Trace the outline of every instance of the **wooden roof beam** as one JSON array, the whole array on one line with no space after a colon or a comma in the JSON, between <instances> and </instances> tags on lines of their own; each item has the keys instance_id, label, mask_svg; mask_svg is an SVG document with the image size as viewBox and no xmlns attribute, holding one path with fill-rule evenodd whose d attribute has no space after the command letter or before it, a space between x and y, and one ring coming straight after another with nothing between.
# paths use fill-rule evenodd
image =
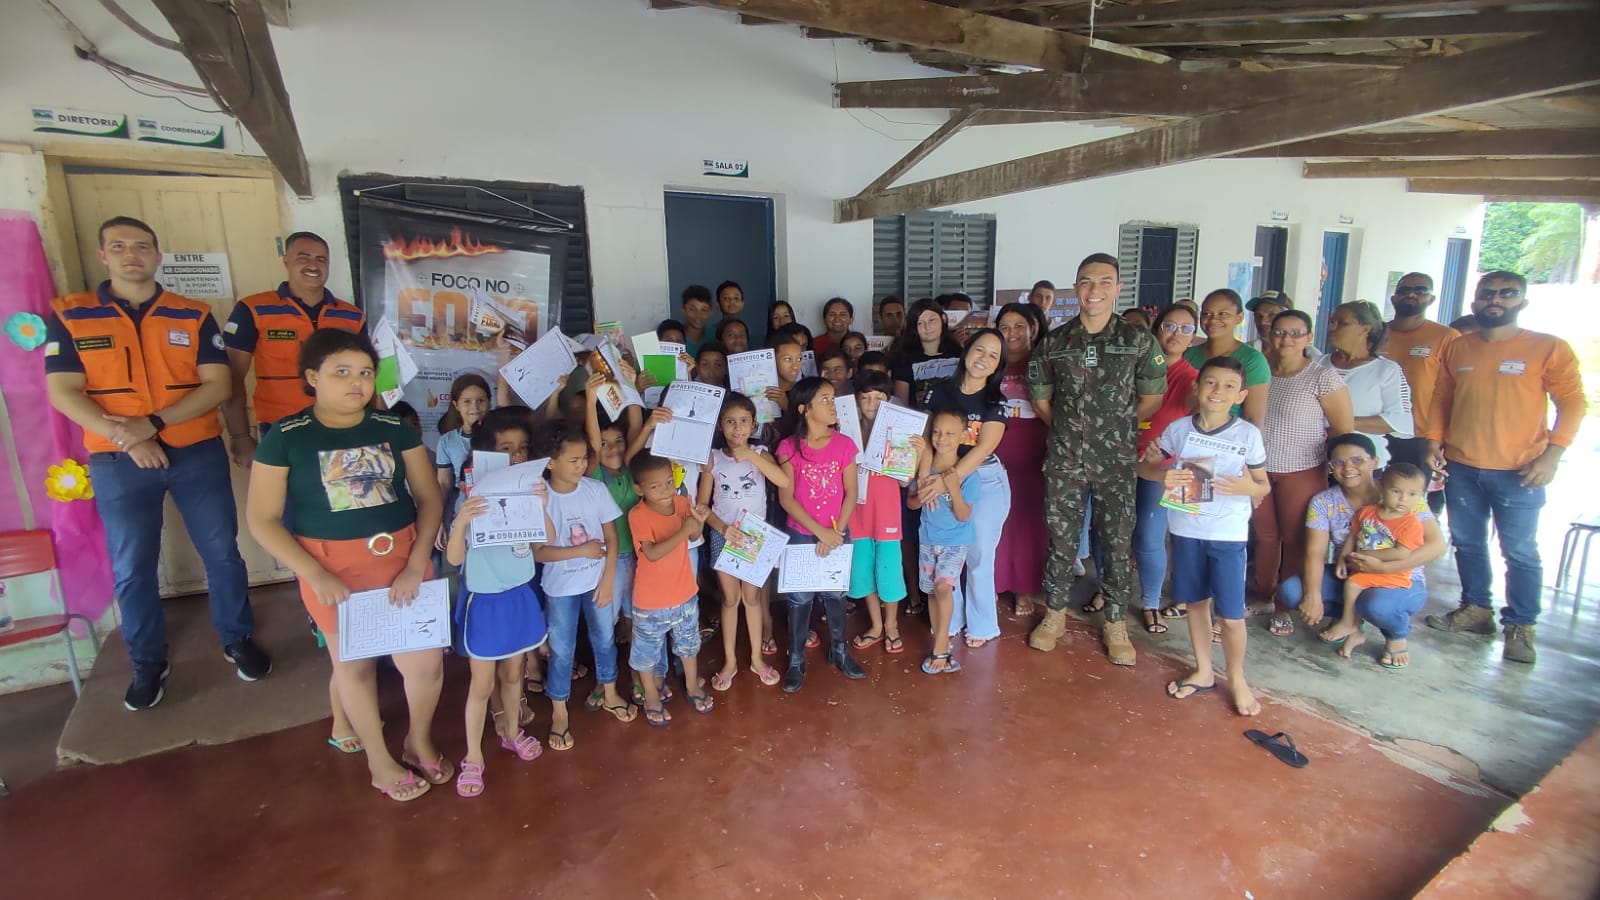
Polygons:
<instances>
[{"instance_id":1,"label":"wooden roof beam","mask_svg":"<svg viewBox=\"0 0 1600 900\"><path fill-rule=\"evenodd\" d=\"M1543 95L1600 84L1600 60L1592 52L1597 30L1592 26L1417 63L1396 72L1369 75L1289 103L1267 101L1251 107L1207 114L1188 120L897 187L836 203L835 221L848 222L925 209L936 208L1082 180L1215 157L1364 128L1475 105Z\"/></svg>"},{"instance_id":2,"label":"wooden roof beam","mask_svg":"<svg viewBox=\"0 0 1600 900\"><path fill-rule=\"evenodd\" d=\"M1336 0L1174 0L1170 2L1110 6L1095 11L1095 29L1131 26L1186 25L1232 21L1237 22L1291 18L1337 17L1361 14L1371 15L1428 12L1459 12L1504 6L1507 0L1351 0L1341 3ZM1078 9L1045 15L1040 20L1041 25L1058 28L1088 28L1089 16L1086 10ZM1592 6L1589 0L1573 0L1572 8Z\"/></svg>"},{"instance_id":3,"label":"wooden roof beam","mask_svg":"<svg viewBox=\"0 0 1600 900\"><path fill-rule=\"evenodd\" d=\"M1101 30L1097 20L1096 33L1126 46L1147 47L1330 42L1356 40L1419 40L1524 35L1554 31L1569 27L1589 14L1572 12L1509 13L1491 12L1459 15L1381 17L1355 20L1334 20L1311 22L1258 22L1229 24L1129 27Z\"/></svg>"},{"instance_id":4,"label":"wooden roof beam","mask_svg":"<svg viewBox=\"0 0 1600 900\"><path fill-rule=\"evenodd\" d=\"M1388 178L1455 178L1486 179L1491 178L1600 180L1600 157L1580 157L1571 159L1542 160L1490 159L1396 162L1389 161L1306 163L1302 174L1307 178L1383 177Z\"/></svg>"},{"instance_id":5,"label":"wooden roof beam","mask_svg":"<svg viewBox=\"0 0 1600 900\"><path fill-rule=\"evenodd\" d=\"M310 173L271 40L260 0L233 0L232 8L203 0L154 0L154 4L169 22L196 71L210 84L235 118L250 132L287 184L301 197L313 196Z\"/></svg>"},{"instance_id":6,"label":"wooden roof beam","mask_svg":"<svg viewBox=\"0 0 1600 900\"><path fill-rule=\"evenodd\" d=\"M977 103L987 109L1127 115L1190 116L1329 89L1360 76L1347 72L1255 72L1233 71L1196 73L1166 68L1082 75L1045 72L1003 75L849 82L835 85L835 105L841 108L957 108Z\"/></svg>"},{"instance_id":7,"label":"wooden roof beam","mask_svg":"<svg viewBox=\"0 0 1600 900\"><path fill-rule=\"evenodd\" d=\"M977 106L969 106L959 111L913 148L859 193L864 194L879 191L887 188L975 119L982 110Z\"/></svg>"},{"instance_id":8,"label":"wooden roof beam","mask_svg":"<svg viewBox=\"0 0 1600 900\"><path fill-rule=\"evenodd\" d=\"M1569 182L1507 179L1424 179L1408 180L1408 190L1412 192L1474 195L1483 194L1486 199L1540 202L1594 202L1600 199L1600 181Z\"/></svg>"},{"instance_id":9,"label":"wooden roof beam","mask_svg":"<svg viewBox=\"0 0 1600 900\"><path fill-rule=\"evenodd\" d=\"M1103 51L1099 59L1152 63L1168 61L1161 55L996 16L985 15L921 0L732 0L686 0L690 5L723 10L856 36L963 54L981 59L1056 71L1075 71L1081 68L1091 49Z\"/></svg>"},{"instance_id":10,"label":"wooden roof beam","mask_svg":"<svg viewBox=\"0 0 1600 900\"><path fill-rule=\"evenodd\" d=\"M1444 133L1432 132L1366 134L1348 134L1292 143L1233 154L1234 158L1404 158L1433 159L1454 157L1551 158L1600 155L1600 130L1515 129L1511 130Z\"/></svg>"}]
</instances>

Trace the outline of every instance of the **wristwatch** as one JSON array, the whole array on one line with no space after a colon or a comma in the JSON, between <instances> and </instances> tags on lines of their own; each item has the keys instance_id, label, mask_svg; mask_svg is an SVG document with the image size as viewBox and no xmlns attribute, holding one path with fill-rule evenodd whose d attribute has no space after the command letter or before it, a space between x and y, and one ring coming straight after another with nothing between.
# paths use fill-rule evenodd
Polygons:
<instances>
[{"instance_id":1,"label":"wristwatch","mask_svg":"<svg viewBox=\"0 0 1600 900\"><path fill-rule=\"evenodd\" d=\"M157 434L166 427L166 422L158 415L152 414L146 417L148 421Z\"/></svg>"}]
</instances>

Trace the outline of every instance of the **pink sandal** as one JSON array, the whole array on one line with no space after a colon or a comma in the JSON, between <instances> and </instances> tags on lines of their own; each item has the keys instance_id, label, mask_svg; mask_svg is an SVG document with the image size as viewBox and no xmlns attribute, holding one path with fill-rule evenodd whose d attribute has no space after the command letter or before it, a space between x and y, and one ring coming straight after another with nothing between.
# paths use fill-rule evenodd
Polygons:
<instances>
[{"instance_id":1,"label":"pink sandal","mask_svg":"<svg viewBox=\"0 0 1600 900\"><path fill-rule=\"evenodd\" d=\"M431 785L441 785L449 782L455 773L453 767L442 754L434 763L423 763L414 752L406 751L401 758L401 764L416 773L422 775Z\"/></svg>"},{"instance_id":2,"label":"pink sandal","mask_svg":"<svg viewBox=\"0 0 1600 900\"><path fill-rule=\"evenodd\" d=\"M420 779L415 772L409 772L405 778L386 786L374 785L374 788L387 797L398 802L410 802L424 795L431 788L431 784L425 779ZM406 790L421 786L421 790L411 796L403 797L396 795Z\"/></svg>"},{"instance_id":3,"label":"pink sandal","mask_svg":"<svg viewBox=\"0 0 1600 900\"><path fill-rule=\"evenodd\" d=\"M456 779L456 791L459 796L466 798L477 797L484 792L485 786L483 778L484 766L464 759L460 765L458 775Z\"/></svg>"},{"instance_id":4,"label":"pink sandal","mask_svg":"<svg viewBox=\"0 0 1600 900\"><path fill-rule=\"evenodd\" d=\"M543 753L543 747L536 738L519 730L514 742L501 737L501 748L514 752L521 761L528 762L536 759Z\"/></svg>"},{"instance_id":5,"label":"pink sandal","mask_svg":"<svg viewBox=\"0 0 1600 900\"><path fill-rule=\"evenodd\" d=\"M781 679L779 672L773 666L766 666L759 668L752 666L750 669L764 686L773 686L778 684Z\"/></svg>"}]
</instances>

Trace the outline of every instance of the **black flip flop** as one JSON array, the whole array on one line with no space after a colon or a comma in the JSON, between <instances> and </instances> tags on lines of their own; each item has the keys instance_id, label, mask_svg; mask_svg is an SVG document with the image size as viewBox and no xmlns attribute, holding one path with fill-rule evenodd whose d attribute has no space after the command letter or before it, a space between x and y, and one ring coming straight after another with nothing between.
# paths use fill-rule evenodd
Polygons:
<instances>
[{"instance_id":1,"label":"black flip flop","mask_svg":"<svg viewBox=\"0 0 1600 900\"><path fill-rule=\"evenodd\" d=\"M1261 730L1252 729L1244 732L1244 736L1256 744L1266 749L1282 762L1296 768L1305 768L1309 763L1308 758L1297 749L1291 736L1283 731L1269 736Z\"/></svg>"},{"instance_id":2,"label":"black flip flop","mask_svg":"<svg viewBox=\"0 0 1600 900\"><path fill-rule=\"evenodd\" d=\"M1176 691L1169 690L1166 695L1171 699L1182 701L1190 699L1200 694L1212 692L1218 689L1215 683L1208 685L1200 685L1181 680L1176 680L1169 684L1169 688L1173 685L1178 686ZM1191 689L1189 693L1179 697L1177 691L1182 691L1185 687Z\"/></svg>"}]
</instances>

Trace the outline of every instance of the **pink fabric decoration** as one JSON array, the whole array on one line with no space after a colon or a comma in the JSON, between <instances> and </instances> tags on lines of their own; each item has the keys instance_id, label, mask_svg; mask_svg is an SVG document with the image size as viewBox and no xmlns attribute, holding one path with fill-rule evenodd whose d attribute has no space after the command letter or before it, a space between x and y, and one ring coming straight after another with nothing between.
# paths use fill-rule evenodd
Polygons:
<instances>
[{"instance_id":1,"label":"pink fabric decoration","mask_svg":"<svg viewBox=\"0 0 1600 900\"><path fill-rule=\"evenodd\" d=\"M107 546L102 524L93 501L57 502L46 499L45 482L48 467L67 457L88 464L80 427L55 412L45 401L44 348L29 351L10 340L0 339L0 381L4 386L17 459L28 489L28 500L18 496L9 473L0 478L0 529L24 529L22 505L30 500L37 528L49 527L53 534L66 610L97 620L113 602L113 588ZM0 210L0 321L18 312L31 312L47 318L50 314L49 302L56 294L38 230L32 218L23 212Z\"/></svg>"}]
</instances>

